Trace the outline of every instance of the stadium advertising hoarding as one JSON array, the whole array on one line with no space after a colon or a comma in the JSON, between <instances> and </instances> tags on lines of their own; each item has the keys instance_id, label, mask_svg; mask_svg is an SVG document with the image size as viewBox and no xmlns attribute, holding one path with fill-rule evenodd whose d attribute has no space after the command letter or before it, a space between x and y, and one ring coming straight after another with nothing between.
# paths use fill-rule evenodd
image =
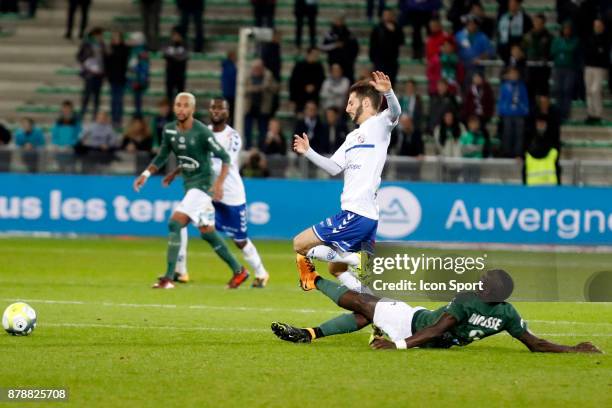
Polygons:
<instances>
[{"instance_id":1,"label":"stadium advertising hoarding","mask_svg":"<svg viewBox=\"0 0 612 408\"><path fill-rule=\"evenodd\" d=\"M477 242L541 244L612 245L612 188L540 187L489 185L411 183L384 183L378 193L380 212L378 239L447 242ZM180 181L166 189L161 186L161 178L152 178L140 194L132 190L133 178L128 176L85 176L0 174L0 232L34 232L156 236L165 235L168 216L183 194ZM309 224L314 224L339 211L342 181L249 179L245 181L247 191L250 235L256 238L291 238Z\"/></svg>"}]
</instances>

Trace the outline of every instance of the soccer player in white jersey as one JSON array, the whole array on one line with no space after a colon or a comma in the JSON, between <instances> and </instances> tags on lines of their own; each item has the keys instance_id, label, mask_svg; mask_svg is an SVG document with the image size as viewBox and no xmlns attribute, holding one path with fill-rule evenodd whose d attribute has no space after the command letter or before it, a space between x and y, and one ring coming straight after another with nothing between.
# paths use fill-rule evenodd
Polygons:
<instances>
[{"instance_id":1,"label":"soccer player in white jersey","mask_svg":"<svg viewBox=\"0 0 612 408\"><path fill-rule=\"evenodd\" d=\"M320 155L311 148L306 134L294 136L293 151L303 155L312 162L330 174L336 175L344 171L344 186L341 198L341 212L303 231L294 238L294 249L297 253L297 263L301 278L301 286L303 290L315 289L314 283L307 278L315 268L311 259L329 262L329 271L351 290L360 290L361 285L357 277L348 270L348 266L359 268L361 260L359 253L363 248L372 248L375 238L379 215L376 196L381 180L381 175L386 159L392 129L397 125L401 110L400 105L392 89L389 77L381 71L372 72L372 80L356 83L350 88L346 112L359 127L347 135L346 139L337 151L329 159ZM379 113L382 100L381 93L386 100L388 108Z\"/></svg>"},{"instance_id":2,"label":"soccer player in white jersey","mask_svg":"<svg viewBox=\"0 0 612 408\"><path fill-rule=\"evenodd\" d=\"M212 124L208 126L213 133L217 142L223 147L230 157L230 166L228 174L223 186L223 198L219 201L213 201L215 212L215 229L222 231L232 239L237 247L242 251L244 257L255 273L255 278L251 286L255 288L264 288L269 280L269 275L264 266L256 248L247 235L247 216L245 188L239 172L239 156L242 146L242 141L238 132L228 125L229 111L228 102L221 98L211 99L209 107L210 120ZM176 271L176 279L181 282L185 282L189 280L186 267L188 235L185 227L181 233L181 246ZM221 161L213 157L213 170L216 174L221 171Z\"/></svg>"}]
</instances>

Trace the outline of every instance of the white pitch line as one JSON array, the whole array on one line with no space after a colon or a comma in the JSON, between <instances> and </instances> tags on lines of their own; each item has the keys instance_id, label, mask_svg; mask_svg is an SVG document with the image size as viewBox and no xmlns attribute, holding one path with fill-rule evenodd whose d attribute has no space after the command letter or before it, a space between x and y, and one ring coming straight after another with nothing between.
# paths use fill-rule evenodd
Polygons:
<instances>
[{"instance_id":1,"label":"white pitch line","mask_svg":"<svg viewBox=\"0 0 612 408\"><path fill-rule=\"evenodd\" d=\"M22 301L29 303L57 304L76 305L97 305L109 307L148 308L158 308L171 309L184 308L206 310L261 312L267 313L272 312L283 312L309 314L321 313L324 314L338 314L344 311L339 309L335 310L312 309L306 308L280 308L241 306L226 306L204 305L200 304L192 305L160 304L117 303L111 302L92 302L69 300L28 299L10 298L5 298L1 301L14 302ZM553 321L549 320L527 320L528 323L535 323L553 325L584 325L593 326L612 327L612 323L602 322L569 321L561 320Z\"/></svg>"},{"instance_id":2,"label":"white pitch line","mask_svg":"<svg viewBox=\"0 0 612 408\"><path fill-rule=\"evenodd\" d=\"M100 324L78 323L45 323L40 325L42 327L58 327L81 328L100 328L146 330L160 330L175 331L179 330L188 331L204 331L227 332L269 332L269 330L253 328L230 328L208 327L191 327L169 326L142 326L122 324Z\"/></svg>"},{"instance_id":3,"label":"white pitch line","mask_svg":"<svg viewBox=\"0 0 612 408\"><path fill-rule=\"evenodd\" d=\"M223 332L269 333L269 329L247 328L234 328L206 327L202 326L198 327L162 326L142 326L123 324L101 324L79 323L43 323L40 327L56 327L79 328L103 328L116 329L139 330L154 330L177 331L200 331ZM537 333L538 336L563 337L612 337L612 333L591 333L587 334L569 333Z\"/></svg>"}]
</instances>

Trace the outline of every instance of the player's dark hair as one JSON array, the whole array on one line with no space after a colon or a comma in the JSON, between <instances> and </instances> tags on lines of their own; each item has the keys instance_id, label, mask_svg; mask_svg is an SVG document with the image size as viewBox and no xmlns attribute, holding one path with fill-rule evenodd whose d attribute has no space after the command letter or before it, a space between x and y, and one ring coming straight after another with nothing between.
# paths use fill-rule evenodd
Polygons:
<instances>
[{"instance_id":1,"label":"player's dark hair","mask_svg":"<svg viewBox=\"0 0 612 408\"><path fill-rule=\"evenodd\" d=\"M482 277L481 280L483 283L483 289L480 296L487 302L503 302L510 297L514 288L514 284L512 278L505 270L500 269L488 270Z\"/></svg>"},{"instance_id":2,"label":"player's dark hair","mask_svg":"<svg viewBox=\"0 0 612 408\"><path fill-rule=\"evenodd\" d=\"M375 111L378 111L381 105L381 97L378 91L371 85L366 81L359 81L351 86L349 90L349 95L354 94L362 101L364 97L370 99L371 104Z\"/></svg>"}]
</instances>

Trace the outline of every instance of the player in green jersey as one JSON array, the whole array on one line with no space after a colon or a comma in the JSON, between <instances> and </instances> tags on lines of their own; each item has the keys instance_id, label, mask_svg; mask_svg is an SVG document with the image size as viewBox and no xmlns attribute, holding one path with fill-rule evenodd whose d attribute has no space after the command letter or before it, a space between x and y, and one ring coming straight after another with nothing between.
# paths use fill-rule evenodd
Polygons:
<instances>
[{"instance_id":1,"label":"player in green jersey","mask_svg":"<svg viewBox=\"0 0 612 408\"><path fill-rule=\"evenodd\" d=\"M523 343L531 352L601 352L598 348L589 342L580 343L574 346L559 345L537 337L528 330L526 323L511 304L505 301L512 293L514 286L512 279L508 273L502 270L489 270L481 276L482 291L460 293L447 305L433 311L420 307L412 307L403 302L348 290L347 288L322 278L312 269L308 272L300 272L302 285L315 287L341 307L354 312L337 317L314 328L297 328L284 323L272 322L272 331L283 340L307 344L316 338L337 334L353 332L373 323L388 335L390 340L379 337L370 342L374 349L403 349L416 347L447 348L454 346L465 346L474 341L505 331Z\"/></svg>"},{"instance_id":2,"label":"player in green jersey","mask_svg":"<svg viewBox=\"0 0 612 408\"><path fill-rule=\"evenodd\" d=\"M173 213L169 222L169 235L166 273L152 288L174 289L173 279L181 241L180 233L182 228L191 222L199 228L202 238L210 244L217 254L230 268L233 274L228 284L228 288L236 288L248 278L248 272L230 252L225 242L215 229L215 212L212 201L220 201L223 196L223 184L228 173L230 158L224 149L219 145L211 131L204 124L193 117L195 109L195 98L192 94L184 92L177 95L174 105L174 113L177 120L164 126L160 151L147 168L134 182L134 188L138 193L149 177L165 165L171 152L176 156L184 181L185 196ZM214 182L211 155L222 160L221 172ZM171 180L167 175L162 182L166 187ZM213 195L212 200L208 193Z\"/></svg>"}]
</instances>

